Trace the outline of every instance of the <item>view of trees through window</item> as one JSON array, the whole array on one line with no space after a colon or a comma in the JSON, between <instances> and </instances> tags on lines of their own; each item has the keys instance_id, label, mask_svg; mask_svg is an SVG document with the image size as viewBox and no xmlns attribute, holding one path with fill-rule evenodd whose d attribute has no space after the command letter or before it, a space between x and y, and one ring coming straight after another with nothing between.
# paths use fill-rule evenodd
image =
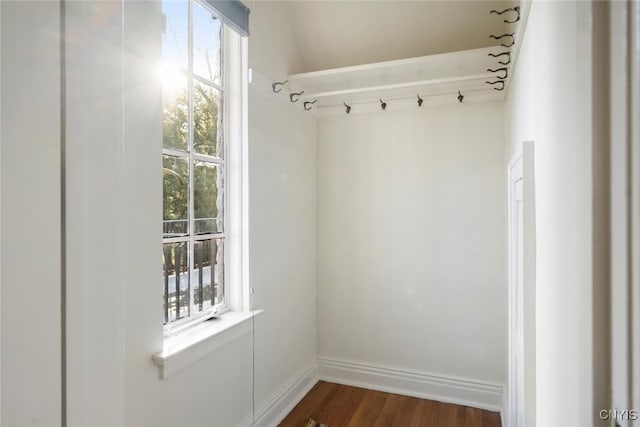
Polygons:
<instances>
[{"instance_id":1,"label":"view of trees through window","mask_svg":"<svg viewBox=\"0 0 640 427\"><path fill-rule=\"evenodd\" d=\"M225 169L222 124L223 115L222 36L223 24L206 5L194 0L165 0L162 4L167 23L163 41L163 59L161 72L163 91L163 250L164 322L169 323L224 304L224 183Z\"/></svg>"}]
</instances>

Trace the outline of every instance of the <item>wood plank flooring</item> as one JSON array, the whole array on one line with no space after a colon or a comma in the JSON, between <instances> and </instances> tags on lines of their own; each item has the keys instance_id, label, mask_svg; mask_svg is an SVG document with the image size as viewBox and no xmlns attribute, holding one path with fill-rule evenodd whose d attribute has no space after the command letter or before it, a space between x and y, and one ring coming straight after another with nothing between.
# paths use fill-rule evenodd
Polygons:
<instances>
[{"instance_id":1,"label":"wood plank flooring","mask_svg":"<svg viewBox=\"0 0 640 427\"><path fill-rule=\"evenodd\" d=\"M306 419L310 417L320 423L324 423L334 427L501 427L499 413L457 405L381 392L320 381L310 391L278 426L283 427L302 427Z\"/></svg>"}]
</instances>

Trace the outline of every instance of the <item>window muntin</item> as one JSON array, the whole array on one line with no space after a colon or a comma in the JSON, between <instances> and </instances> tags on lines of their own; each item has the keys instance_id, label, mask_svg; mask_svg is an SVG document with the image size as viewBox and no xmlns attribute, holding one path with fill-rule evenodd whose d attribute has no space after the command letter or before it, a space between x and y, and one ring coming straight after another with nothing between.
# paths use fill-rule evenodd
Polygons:
<instances>
[{"instance_id":1,"label":"window muntin","mask_svg":"<svg viewBox=\"0 0 640 427\"><path fill-rule=\"evenodd\" d=\"M167 26L163 39L163 246L163 280L164 290L163 307L166 332L176 326L226 309L225 290L225 210L226 201L223 120L224 79L223 72L223 24L212 10L195 0L163 1L163 11L166 16Z\"/></svg>"},{"instance_id":2,"label":"window muntin","mask_svg":"<svg viewBox=\"0 0 640 427\"><path fill-rule=\"evenodd\" d=\"M211 13L208 8L194 1L192 9L193 45L193 72L197 75L219 84L221 80L221 63L220 59L221 45L221 38L215 38L208 36L211 34L221 34L222 24L220 19L210 20Z\"/></svg>"}]
</instances>

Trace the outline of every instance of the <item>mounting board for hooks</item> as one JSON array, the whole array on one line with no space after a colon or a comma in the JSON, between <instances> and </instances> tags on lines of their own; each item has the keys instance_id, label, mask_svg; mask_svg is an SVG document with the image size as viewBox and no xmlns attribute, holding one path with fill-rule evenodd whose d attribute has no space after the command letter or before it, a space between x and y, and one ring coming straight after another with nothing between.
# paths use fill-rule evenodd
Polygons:
<instances>
[{"instance_id":1,"label":"mounting board for hooks","mask_svg":"<svg viewBox=\"0 0 640 427\"><path fill-rule=\"evenodd\" d=\"M504 92L495 90L484 82L494 78L494 74L486 70L496 67L497 60L487 54L500 51L499 46L464 51L333 69L292 75L288 76L290 90L298 92L305 90L301 98L306 101L318 100L313 111L319 115L329 114L334 111L345 112L344 102L360 112L380 111L380 100L389 101L389 110L393 110L398 106L406 104L416 105L416 95L420 95L424 100L425 105L457 103L458 90L464 95L465 102L498 102L504 100ZM375 102L375 108L369 105L364 106Z\"/></svg>"}]
</instances>

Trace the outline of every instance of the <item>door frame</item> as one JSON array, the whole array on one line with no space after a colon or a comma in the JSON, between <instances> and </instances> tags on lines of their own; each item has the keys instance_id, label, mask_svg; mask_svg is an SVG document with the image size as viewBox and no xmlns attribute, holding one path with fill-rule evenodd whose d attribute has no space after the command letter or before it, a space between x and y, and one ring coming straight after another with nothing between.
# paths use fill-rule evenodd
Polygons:
<instances>
[{"instance_id":1,"label":"door frame","mask_svg":"<svg viewBox=\"0 0 640 427\"><path fill-rule=\"evenodd\" d=\"M524 418L526 426L536 426L536 329L535 325L536 295L535 277L536 259L535 194L534 141L524 141L516 145L516 153L508 163L507 172L507 228L507 368L505 410L503 425L515 426L515 396L514 383L524 382ZM515 285L513 276L515 239L514 185L521 178L523 182L522 208L523 212L523 281L522 285L523 301L522 313L524 341L524 356L523 377L519 379L512 363L515 347L513 339L518 306L513 289Z\"/></svg>"}]
</instances>

